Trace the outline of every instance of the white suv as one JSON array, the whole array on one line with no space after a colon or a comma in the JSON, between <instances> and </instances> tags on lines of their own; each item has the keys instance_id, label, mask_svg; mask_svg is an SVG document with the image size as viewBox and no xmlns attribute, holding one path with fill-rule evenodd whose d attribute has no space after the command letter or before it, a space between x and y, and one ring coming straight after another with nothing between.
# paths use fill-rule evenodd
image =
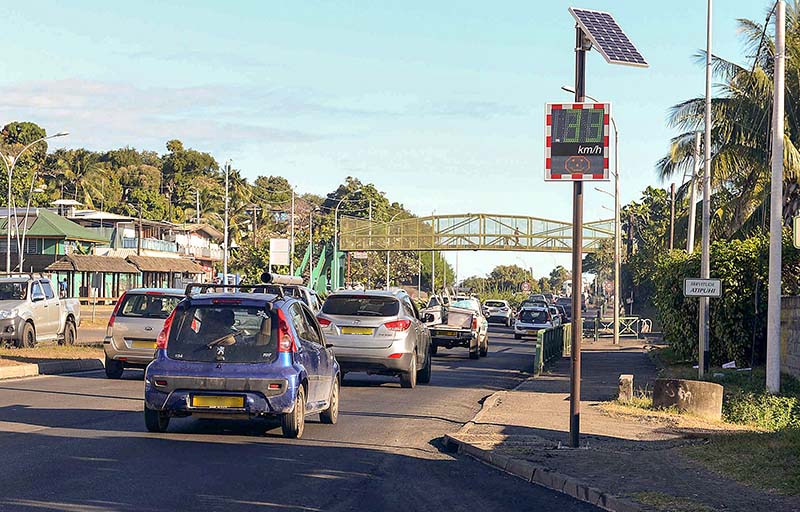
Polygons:
<instances>
[{"instance_id":1,"label":"white suv","mask_svg":"<svg viewBox=\"0 0 800 512\"><path fill-rule=\"evenodd\" d=\"M499 322L509 327L513 324L513 312L507 300L486 300L484 303L484 313L490 323L495 322Z\"/></svg>"}]
</instances>

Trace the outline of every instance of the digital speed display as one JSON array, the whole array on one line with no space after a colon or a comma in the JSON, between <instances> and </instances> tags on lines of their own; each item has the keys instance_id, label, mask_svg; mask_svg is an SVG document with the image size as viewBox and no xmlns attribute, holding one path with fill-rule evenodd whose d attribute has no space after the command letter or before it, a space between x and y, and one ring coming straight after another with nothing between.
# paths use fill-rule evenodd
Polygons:
<instances>
[{"instance_id":1,"label":"digital speed display","mask_svg":"<svg viewBox=\"0 0 800 512\"><path fill-rule=\"evenodd\" d=\"M582 103L573 104L546 104L546 180L568 181L599 180L608 180L608 160L610 104Z\"/></svg>"}]
</instances>

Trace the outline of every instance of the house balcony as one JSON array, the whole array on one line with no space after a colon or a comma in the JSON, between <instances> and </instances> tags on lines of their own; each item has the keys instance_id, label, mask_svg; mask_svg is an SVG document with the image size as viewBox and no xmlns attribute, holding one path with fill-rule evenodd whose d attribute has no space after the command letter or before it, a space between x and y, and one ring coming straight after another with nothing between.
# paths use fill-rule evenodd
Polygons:
<instances>
[{"instance_id":1,"label":"house balcony","mask_svg":"<svg viewBox=\"0 0 800 512\"><path fill-rule=\"evenodd\" d=\"M148 250L173 253L178 253L178 247L176 243L167 241L147 238L141 240L141 246L143 250ZM138 238L122 238L122 249L138 249Z\"/></svg>"},{"instance_id":2,"label":"house balcony","mask_svg":"<svg viewBox=\"0 0 800 512\"><path fill-rule=\"evenodd\" d=\"M223 258L223 250L218 247L209 247L187 246L179 246L178 251L181 255L190 256L195 258L216 261L221 261Z\"/></svg>"}]
</instances>

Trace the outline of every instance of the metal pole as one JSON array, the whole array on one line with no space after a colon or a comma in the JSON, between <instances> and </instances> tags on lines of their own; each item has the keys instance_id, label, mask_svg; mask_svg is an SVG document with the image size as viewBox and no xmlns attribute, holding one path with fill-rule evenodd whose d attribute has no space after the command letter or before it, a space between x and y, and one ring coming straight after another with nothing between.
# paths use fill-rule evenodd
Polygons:
<instances>
[{"instance_id":1,"label":"metal pole","mask_svg":"<svg viewBox=\"0 0 800 512\"><path fill-rule=\"evenodd\" d=\"M314 283L313 274L314 270L313 259L313 215L314 209L312 208L309 213L309 269L310 267L309 276L309 288L314 289Z\"/></svg>"},{"instance_id":2,"label":"metal pole","mask_svg":"<svg viewBox=\"0 0 800 512\"><path fill-rule=\"evenodd\" d=\"M225 169L225 202L224 225L224 242L223 265L223 286L228 284L229 235L229 183L230 161L227 161Z\"/></svg>"},{"instance_id":3,"label":"metal pole","mask_svg":"<svg viewBox=\"0 0 800 512\"><path fill-rule=\"evenodd\" d=\"M292 188L291 209L291 219L290 252L290 275L294 275L295 271L294 259L295 255L295 193L294 188Z\"/></svg>"},{"instance_id":4,"label":"metal pole","mask_svg":"<svg viewBox=\"0 0 800 512\"><path fill-rule=\"evenodd\" d=\"M766 385L769 392L774 394L780 392L781 306L782 219L784 147L784 91L785 69L785 1L779 0L776 6L775 31L774 84L771 171L769 269L768 294L767 335Z\"/></svg>"},{"instance_id":5,"label":"metal pole","mask_svg":"<svg viewBox=\"0 0 800 512\"><path fill-rule=\"evenodd\" d=\"M418 298L421 297L421 252L417 250L418 254Z\"/></svg>"},{"instance_id":6,"label":"metal pole","mask_svg":"<svg viewBox=\"0 0 800 512\"><path fill-rule=\"evenodd\" d=\"M197 224L200 224L200 206L199 189L195 188L196 194L196 220Z\"/></svg>"},{"instance_id":7,"label":"metal pole","mask_svg":"<svg viewBox=\"0 0 800 512\"><path fill-rule=\"evenodd\" d=\"M675 213L675 183L672 183L670 189L670 226L669 247L669 251L673 250L674 246L674 235Z\"/></svg>"},{"instance_id":8,"label":"metal pole","mask_svg":"<svg viewBox=\"0 0 800 512\"><path fill-rule=\"evenodd\" d=\"M571 332L572 342L571 352L570 399L570 446L577 449L580 444L580 407L581 367L582 315L581 306L582 290L583 196L583 184L580 180L573 183L572 273L573 286L572 301L572 309L573 327ZM585 88L585 50L583 44L584 36L582 30L576 26L576 36L575 53L576 57L575 78L575 102L584 102Z\"/></svg>"},{"instance_id":9,"label":"metal pole","mask_svg":"<svg viewBox=\"0 0 800 512\"><path fill-rule=\"evenodd\" d=\"M7 176L8 180L7 187L7 208L6 229L7 233L6 258L6 272L11 272L11 228L12 224L11 217L12 181L13 173L13 169L16 162L16 159L9 158L12 162L10 167L7 161L5 155L2 155L3 161L7 168Z\"/></svg>"},{"instance_id":10,"label":"metal pole","mask_svg":"<svg viewBox=\"0 0 800 512\"><path fill-rule=\"evenodd\" d=\"M707 38L706 61L705 105L704 150L703 199L702 216L702 244L701 267L701 278L706 279L710 278L710 207L711 185L710 177L711 169L711 132L712 128L711 111L712 50L712 6L713 0L707 0ZM699 354L698 369L699 377L702 378L708 369L709 361L709 337L710 333L709 326L710 317L709 312L709 297L700 297L699 302Z\"/></svg>"},{"instance_id":11,"label":"metal pole","mask_svg":"<svg viewBox=\"0 0 800 512\"><path fill-rule=\"evenodd\" d=\"M614 258L614 308L613 319L614 323L613 330L613 344L619 344L619 330L620 325L619 316L619 308L621 303L620 292L620 281L621 277L620 273L621 263L621 230L620 207L620 174L618 154L619 137L616 122L611 118L615 134L615 235Z\"/></svg>"},{"instance_id":12,"label":"metal pole","mask_svg":"<svg viewBox=\"0 0 800 512\"><path fill-rule=\"evenodd\" d=\"M690 198L689 205L690 207L689 214L687 240L687 253L691 255L694 251L695 241L696 209L696 199L697 185L696 180L699 173L700 151L700 132L695 132L695 138L693 171L690 183Z\"/></svg>"}]
</instances>

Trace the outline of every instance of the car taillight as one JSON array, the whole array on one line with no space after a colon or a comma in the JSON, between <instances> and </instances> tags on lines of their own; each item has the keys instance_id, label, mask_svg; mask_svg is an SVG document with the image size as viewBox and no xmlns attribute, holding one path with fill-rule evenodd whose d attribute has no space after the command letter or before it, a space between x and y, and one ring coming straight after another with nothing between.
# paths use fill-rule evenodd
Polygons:
<instances>
[{"instance_id":1,"label":"car taillight","mask_svg":"<svg viewBox=\"0 0 800 512\"><path fill-rule=\"evenodd\" d=\"M397 321L388 322L383 325L388 329L392 331L401 332L410 328L411 322L410 320L395 320Z\"/></svg>"},{"instance_id":2,"label":"car taillight","mask_svg":"<svg viewBox=\"0 0 800 512\"><path fill-rule=\"evenodd\" d=\"M478 328L478 323L477 318L474 318L473 316L472 325L472 330L477 330Z\"/></svg>"},{"instance_id":3,"label":"car taillight","mask_svg":"<svg viewBox=\"0 0 800 512\"><path fill-rule=\"evenodd\" d=\"M164 323L163 327L156 340L156 349L166 349L171 328L177 309L176 309L168 316Z\"/></svg>"},{"instance_id":4,"label":"car taillight","mask_svg":"<svg viewBox=\"0 0 800 512\"><path fill-rule=\"evenodd\" d=\"M321 317L317 317L317 319L321 327L326 327L330 325L331 323L331 321L327 319Z\"/></svg>"},{"instance_id":5,"label":"car taillight","mask_svg":"<svg viewBox=\"0 0 800 512\"><path fill-rule=\"evenodd\" d=\"M278 352L297 352L297 347L290 326L282 310L278 309L277 313L278 319Z\"/></svg>"},{"instance_id":6,"label":"car taillight","mask_svg":"<svg viewBox=\"0 0 800 512\"><path fill-rule=\"evenodd\" d=\"M114 324L116 316L126 296L126 292L123 292L115 305L112 313L109 319L107 328L112 328Z\"/></svg>"}]
</instances>

